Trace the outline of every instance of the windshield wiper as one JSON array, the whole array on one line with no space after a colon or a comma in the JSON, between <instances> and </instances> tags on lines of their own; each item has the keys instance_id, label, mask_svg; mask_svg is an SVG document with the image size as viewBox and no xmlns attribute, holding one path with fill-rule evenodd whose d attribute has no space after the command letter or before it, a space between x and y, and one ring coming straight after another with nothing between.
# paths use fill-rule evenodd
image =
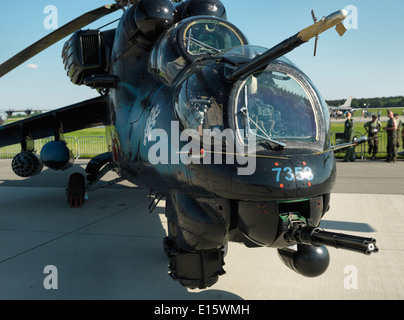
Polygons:
<instances>
[{"instance_id":1,"label":"windshield wiper","mask_svg":"<svg viewBox=\"0 0 404 320\"><path fill-rule=\"evenodd\" d=\"M248 120L246 121L251 121L264 135L265 136L259 135L259 136L268 141L271 147L275 149L274 146L275 144L275 147L282 149L286 148L286 144L275 140L271 139L268 135L254 120L249 117L247 107L243 107L245 108L240 109L240 113ZM248 124L247 128L249 135L250 133L250 128Z\"/></svg>"},{"instance_id":2,"label":"windshield wiper","mask_svg":"<svg viewBox=\"0 0 404 320\"><path fill-rule=\"evenodd\" d=\"M192 37L191 31L190 29L190 33L188 37L187 38L188 41L187 46L187 52L190 53L190 44L191 42L197 45L203 49L212 51L214 52L209 52L213 54L219 53L223 52L222 51L203 42L196 39Z\"/></svg>"}]
</instances>

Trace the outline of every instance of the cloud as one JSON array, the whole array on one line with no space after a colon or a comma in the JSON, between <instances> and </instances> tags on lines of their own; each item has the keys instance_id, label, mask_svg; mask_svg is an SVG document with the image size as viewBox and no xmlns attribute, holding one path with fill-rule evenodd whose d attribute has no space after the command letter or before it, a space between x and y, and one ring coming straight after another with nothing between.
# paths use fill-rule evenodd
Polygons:
<instances>
[{"instance_id":1,"label":"cloud","mask_svg":"<svg viewBox=\"0 0 404 320\"><path fill-rule=\"evenodd\" d=\"M26 66L30 69L37 69L40 67L36 64L29 64Z\"/></svg>"}]
</instances>

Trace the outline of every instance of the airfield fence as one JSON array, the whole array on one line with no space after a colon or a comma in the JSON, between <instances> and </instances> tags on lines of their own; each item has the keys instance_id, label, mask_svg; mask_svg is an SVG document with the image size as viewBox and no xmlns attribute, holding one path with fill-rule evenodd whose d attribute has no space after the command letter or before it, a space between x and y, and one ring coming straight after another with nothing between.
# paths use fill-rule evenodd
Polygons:
<instances>
[{"instance_id":1,"label":"airfield fence","mask_svg":"<svg viewBox=\"0 0 404 320\"><path fill-rule=\"evenodd\" d=\"M387 132L383 131L379 133L379 148L377 156L380 157L387 157ZM355 150L358 158L365 159L371 156L367 153L368 151L368 143L366 142L356 147ZM344 132L335 132L331 134L331 144L336 145L344 142ZM336 157L343 157L345 154L345 149L335 151ZM400 136L399 141L400 147L398 150L399 152L403 151L403 142ZM363 134L356 132L354 137L360 138Z\"/></svg>"},{"instance_id":2,"label":"airfield fence","mask_svg":"<svg viewBox=\"0 0 404 320\"><path fill-rule=\"evenodd\" d=\"M105 136L82 136L80 137L64 137L68 147L73 153L75 158L91 158L97 155L104 153L108 151L107 144ZM11 159L22 150L20 144L15 144L17 145L13 145L0 148L0 159ZM35 140L35 151L39 154L43 146L48 142L53 140L53 138L46 138L42 139Z\"/></svg>"},{"instance_id":3,"label":"airfield fence","mask_svg":"<svg viewBox=\"0 0 404 320\"><path fill-rule=\"evenodd\" d=\"M106 136L83 136L79 137L64 137L68 147L73 151L75 158L90 158L108 151L107 143L105 137ZM0 148L0 159L11 159L21 151L21 146L17 144ZM387 155L387 132L380 132L379 137L379 151L378 156L383 157ZM356 147L357 158L365 159L369 156L367 153L369 144L365 143ZM39 154L43 146L48 142L53 140L53 138L46 138L35 140L35 151ZM343 142L343 132L331 133L331 141L333 145L335 145ZM345 154L344 150L336 151L336 157L341 157ZM400 138L400 146L399 151L403 151L402 142ZM354 136L359 137L362 135L358 132Z\"/></svg>"}]
</instances>

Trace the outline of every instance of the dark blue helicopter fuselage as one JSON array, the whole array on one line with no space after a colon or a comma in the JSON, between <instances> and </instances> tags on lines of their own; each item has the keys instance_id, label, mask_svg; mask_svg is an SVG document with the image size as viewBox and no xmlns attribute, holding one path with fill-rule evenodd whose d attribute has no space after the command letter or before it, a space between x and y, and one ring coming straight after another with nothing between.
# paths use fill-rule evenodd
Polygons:
<instances>
[{"instance_id":1,"label":"dark blue helicopter fuselage","mask_svg":"<svg viewBox=\"0 0 404 320\"><path fill-rule=\"evenodd\" d=\"M266 146L265 142L258 144L254 158L255 167L254 174L238 175L239 163L228 164L224 158L222 164L204 162L204 157L213 155L206 152L200 156L200 163L185 164L181 159L181 151L189 141L180 141L173 127L183 129L175 106L182 83L193 75L207 68L217 74L223 75L226 71L226 61L209 57L191 62L172 83L167 84L150 72L151 52L157 48L143 46L126 40L128 36L124 16L118 26L111 58L111 73L121 78L118 86L109 92L110 115L113 126L108 128L110 146L122 177L137 185L165 195L179 194L190 199L208 199L224 212L238 211L238 221L244 222L244 233L254 234L250 237L257 243L268 246L276 241L278 216L280 212L301 211L317 225L328 207L329 195L335 182L336 168L334 155L331 150L328 116L320 96L314 101L319 129L316 141L310 142L288 141L286 148L277 149ZM267 204L276 204L275 217L271 222L275 228L270 237L255 235L247 218L267 211L259 209ZM236 84L226 82L225 77L221 76L222 85L217 89L223 97L224 128L234 129L231 119L232 93ZM159 143L159 163L152 163L149 158L152 150L156 150ZM305 77L300 70L283 60L282 64ZM243 212L243 203L249 203L255 213ZM165 139L153 137L153 131L166 133ZM227 217L224 228L228 228L231 218ZM314 95L319 96L313 86ZM208 74L205 81L210 82ZM269 233L268 229L261 233ZM177 203L176 211L180 210Z\"/></svg>"},{"instance_id":2,"label":"dark blue helicopter fuselage","mask_svg":"<svg viewBox=\"0 0 404 320\"><path fill-rule=\"evenodd\" d=\"M334 26L341 36L346 30L342 23L348 14L346 10L340 10L318 21L311 12L316 23L269 49L250 45L241 31L227 20L226 10L221 0L117 0L115 4L104 6L86 13L35 43L0 65L0 77L75 30L120 9L125 10L115 30L78 30L65 44L62 51L63 64L72 83L97 89L102 96L0 127L0 147L20 143L22 151L13 158L12 170L23 178L41 173L43 165L55 170L66 170L73 165L74 155L63 139L63 134L86 128L106 125L108 151L91 159L85 170L86 176L76 171L70 176L66 192L70 207L83 206L86 193L99 187L96 183L110 170L115 170L122 178L150 191L150 212L164 196L167 234L163 241L171 277L190 289L211 287L224 272L224 258L228 242L240 242L249 247L277 247L280 258L290 269L304 276L313 277L324 273L329 263L328 246L369 254L378 251L375 239L327 232L318 228L323 215L329 210L330 196L336 177L334 150L354 146L367 140L359 139L333 147L330 141L330 118L327 105L309 78L284 55ZM33 140L51 136L56 137L42 148L40 156L36 154Z\"/></svg>"},{"instance_id":3,"label":"dark blue helicopter fuselage","mask_svg":"<svg viewBox=\"0 0 404 320\"><path fill-rule=\"evenodd\" d=\"M332 152L320 153L330 149L329 132L325 119L320 119L322 134L317 142L308 147L303 147L298 143L291 142L283 151L270 150L257 146L256 173L251 175L237 176L237 163L233 166L225 164L205 164L202 159L200 164L185 165L171 154L171 145L167 145L169 158L165 159L168 164L150 165L148 157L151 147L159 141L149 141L150 130L160 129L167 133L168 142L178 141L180 137L171 137L172 123L179 121L174 107L178 86L168 86L151 75L148 68L150 51L133 44L125 44L128 48L122 51L122 44L117 41L112 54L112 73L119 76L120 80L118 87L110 92L111 121L114 125L114 129L110 131L110 139L119 141L117 159L123 174L131 181L157 191L166 192L175 189L188 194L200 194L201 191L210 196L244 200L257 200L276 199L281 200L294 199L327 193L331 191L335 178L335 160ZM308 183L289 178L295 175L295 168L310 167L314 177ZM211 59L198 64L223 72L224 64ZM227 97L231 96L232 84L225 84L223 94ZM187 73L193 73L200 69L197 62L188 67ZM118 28L116 39L125 39L123 28ZM176 146L176 152L186 145L188 141L179 141L180 145ZM326 117L322 109L318 106L321 117ZM271 169L282 168L280 172ZM224 110L231 107L225 104Z\"/></svg>"}]
</instances>

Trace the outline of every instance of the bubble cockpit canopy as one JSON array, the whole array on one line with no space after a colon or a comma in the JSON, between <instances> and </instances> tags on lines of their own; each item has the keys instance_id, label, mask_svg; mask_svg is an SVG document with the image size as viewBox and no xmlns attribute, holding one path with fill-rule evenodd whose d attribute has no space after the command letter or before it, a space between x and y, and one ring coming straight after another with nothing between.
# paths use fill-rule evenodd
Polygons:
<instances>
[{"instance_id":1,"label":"bubble cockpit canopy","mask_svg":"<svg viewBox=\"0 0 404 320\"><path fill-rule=\"evenodd\" d=\"M247 41L243 34L232 24L219 18L200 16L185 19L171 28L156 44L153 49L150 56L149 66L154 75L168 85L172 85L177 75L186 67L200 57L216 55L234 47L246 45Z\"/></svg>"},{"instance_id":2,"label":"bubble cockpit canopy","mask_svg":"<svg viewBox=\"0 0 404 320\"><path fill-rule=\"evenodd\" d=\"M243 77L235 84L228 106L232 109L231 116L239 137L246 145L251 135L255 137L257 143L266 141L285 142L292 141L313 143L319 140L319 113L324 107L322 102L310 80L286 58L280 58L269 63L265 70L257 71ZM267 50L259 47L248 46L233 49L224 54L226 59L236 62L248 61Z\"/></svg>"},{"instance_id":3,"label":"bubble cockpit canopy","mask_svg":"<svg viewBox=\"0 0 404 320\"><path fill-rule=\"evenodd\" d=\"M236 101L235 110L237 110L237 128L244 130L245 134L255 134L258 140L270 139L283 141L288 140L300 140L308 142L313 142L318 139L316 115L311 98L306 89L299 79L290 74L284 72L270 69L262 72L256 72L249 76L239 88Z\"/></svg>"},{"instance_id":4,"label":"bubble cockpit canopy","mask_svg":"<svg viewBox=\"0 0 404 320\"><path fill-rule=\"evenodd\" d=\"M182 40L188 54L193 56L203 54L214 54L221 53L227 50L244 44L245 42L242 36L238 33L227 22L217 21L207 19L193 22L185 28Z\"/></svg>"}]
</instances>

